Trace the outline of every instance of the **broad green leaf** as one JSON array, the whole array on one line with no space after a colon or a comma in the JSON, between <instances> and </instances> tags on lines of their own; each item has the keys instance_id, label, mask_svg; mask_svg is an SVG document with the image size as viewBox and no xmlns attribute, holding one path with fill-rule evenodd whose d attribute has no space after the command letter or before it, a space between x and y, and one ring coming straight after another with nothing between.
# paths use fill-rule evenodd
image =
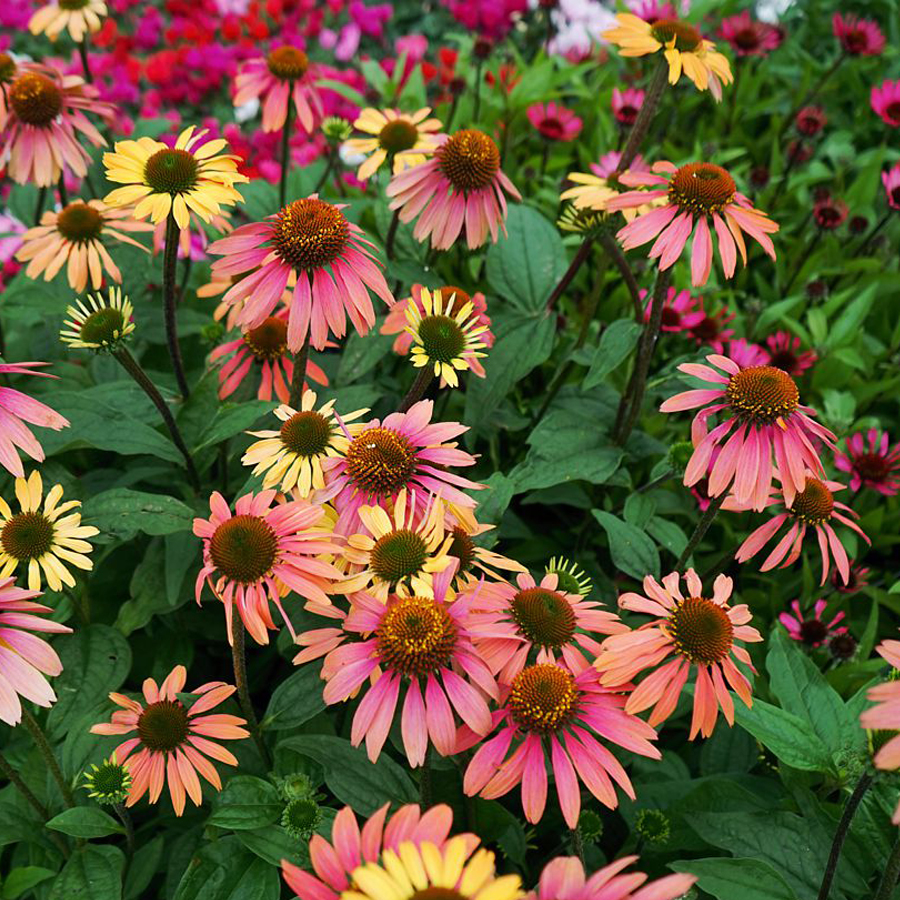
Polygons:
<instances>
[{"instance_id":1,"label":"broad green leaf","mask_svg":"<svg viewBox=\"0 0 900 900\"><path fill-rule=\"evenodd\" d=\"M275 409L278 403L266 401L252 400L240 404L228 405L221 407L207 429L203 432L195 449L199 450L205 447L217 444L251 428L263 417Z\"/></svg>"},{"instance_id":2,"label":"broad green leaf","mask_svg":"<svg viewBox=\"0 0 900 900\"><path fill-rule=\"evenodd\" d=\"M129 540L141 532L153 535L162 535L191 530L194 516L193 510L181 501L165 494L155 494L124 488L113 488L88 498L82 507L84 521L99 528L102 534L115 537L122 541ZM192 536L184 536L184 540L196 543Z\"/></svg>"},{"instance_id":3,"label":"broad green leaf","mask_svg":"<svg viewBox=\"0 0 900 900\"><path fill-rule=\"evenodd\" d=\"M231 778L214 798L211 815L208 820L209 824L234 830L255 829L274 823L282 812L284 804L273 784L256 777L247 775L239 775Z\"/></svg>"},{"instance_id":4,"label":"broad green leaf","mask_svg":"<svg viewBox=\"0 0 900 900\"><path fill-rule=\"evenodd\" d=\"M11 869L2 882L2 889L0 889L0 899L5 900L16 900L32 888L46 880L57 875L55 871L39 866L26 866Z\"/></svg>"},{"instance_id":5,"label":"broad green leaf","mask_svg":"<svg viewBox=\"0 0 900 900\"><path fill-rule=\"evenodd\" d=\"M122 893L121 875L124 864L124 856L121 850L108 844L88 844L75 850L51 888L48 900L87 900L95 898L106 900L120 900Z\"/></svg>"},{"instance_id":6,"label":"broad green leaf","mask_svg":"<svg viewBox=\"0 0 900 900\"><path fill-rule=\"evenodd\" d=\"M834 349L845 343L851 343L855 341L861 328L862 324L869 312L875 299L877 285L873 283L868 286L849 303L836 321L830 327L825 342L826 349Z\"/></svg>"},{"instance_id":7,"label":"broad green leaf","mask_svg":"<svg viewBox=\"0 0 900 900\"><path fill-rule=\"evenodd\" d=\"M660 561L658 551L653 541L640 529L605 511L593 509L592 514L607 533L610 553L616 568L640 581L647 575L659 576Z\"/></svg>"},{"instance_id":8,"label":"broad green leaf","mask_svg":"<svg viewBox=\"0 0 900 900\"><path fill-rule=\"evenodd\" d=\"M317 88L333 91L357 106L363 108L369 105L364 96L350 86L342 82L331 79L319 79L316 83Z\"/></svg>"},{"instance_id":9,"label":"broad green leaf","mask_svg":"<svg viewBox=\"0 0 900 900\"><path fill-rule=\"evenodd\" d=\"M124 900L139 900L142 896L156 872L162 857L164 846L164 837L160 834L137 849L128 867L124 889Z\"/></svg>"},{"instance_id":10,"label":"broad green leaf","mask_svg":"<svg viewBox=\"0 0 900 900\"><path fill-rule=\"evenodd\" d=\"M339 385L350 384L372 370L391 350L395 335L384 335L374 331L362 338L354 332L348 337L341 354L336 380ZM340 407L337 412L342 413L351 411Z\"/></svg>"},{"instance_id":11,"label":"broad green leaf","mask_svg":"<svg viewBox=\"0 0 900 900\"><path fill-rule=\"evenodd\" d=\"M617 448L604 447L574 452L567 455L562 454L553 458L546 458L532 451L524 462L514 468L508 475L514 485L516 493L546 488L556 485L581 480L596 485L605 483L618 469L623 453ZM565 445L561 443L558 449L565 450Z\"/></svg>"},{"instance_id":12,"label":"broad green leaf","mask_svg":"<svg viewBox=\"0 0 900 900\"><path fill-rule=\"evenodd\" d=\"M275 730L285 730L299 726L323 710L325 706L322 694L324 684L320 678L320 665L307 665L301 667L275 688L266 711L264 723L265 727Z\"/></svg>"},{"instance_id":13,"label":"broad green leaf","mask_svg":"<svg viewBox=\"0 0 900 900\"><path fill-rule=\"evenodd\" d=\"M237 837L244 845L248 849L263 860L273 866L280 866L281 859L286 859L293 864L304 868L309 866L308 842L304 842L291 836L283 827L274 824L252 830L242 830L237 833Z\"/></svg>"},{"instance_id":14,"label":"broad green leaf","mask_svg":"<svg viewBox=\"0 0 900 900\"><path fill-rule=\"evenodd\" d=\"M193 857L187 867L175 892L173 900L277 900L280 896L280 877L278 869L244 848L236 837L228 837L202 847Z\"/></svg>"},{"instance_id":15,"label":"broad green leaf","mask_svg":"<svg viewBox=\"0 0 900 900\"><path fill-rule=\"evenodd\" d=\"M90 839L124 832L123 826L115 819L97 807L74 807L66 810L47 821L47 827L71 836Z\"/></svg>"},{"instance_id":16,"label":"broad green leaf","mask_svg":"<svg viewBox=\"0 0 900 900\"><path fill-rule=\"evenodd\" d=\"M604 331L597 347L589 370L582 385L585 390L591 389L601 383L605 377L626 359L636 345L642 329L633 319L620 319L611 323Z\"/></svg>"},{"instance_id":17,"label":"broad green leaf","mask_svg":"<svg viewBox=\"0 0 900 900\"><path fill-rule=\"evenodd\" d=\"M677 872L694 874L698 879L698 887L719 900L785 900L798 900L796 893L773 866L760 860L748 858L732 859L721 857L678 861L670 864L670 868Z\"/></svg>"}]
</instances>

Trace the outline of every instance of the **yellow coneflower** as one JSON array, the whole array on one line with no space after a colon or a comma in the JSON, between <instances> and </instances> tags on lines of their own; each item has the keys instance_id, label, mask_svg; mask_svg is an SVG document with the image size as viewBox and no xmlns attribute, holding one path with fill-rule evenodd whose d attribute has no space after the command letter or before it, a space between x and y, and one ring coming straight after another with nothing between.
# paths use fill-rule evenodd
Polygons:
<instances>
[{"instance_id":1,"label":"yellow coneflower","mask_svg":"<svg viewBox=\"0 0 900 900\"><path fill-rule=\"evenodd\" d=\"M348 150L369 155L357 171L357 177L364 180L374 174L388 158L392 157L392 170L395 174L415 165L425 162L427 157L414 153L415 150L432 146L431 135L440 131L442 123L434 118L428 118L432 108L425 107L409 115L394 109L379 110L372 108L363 108L353 125L358 130L374 136L370 138L351 138L343 144Z\"/></svg>"}]
</instances>

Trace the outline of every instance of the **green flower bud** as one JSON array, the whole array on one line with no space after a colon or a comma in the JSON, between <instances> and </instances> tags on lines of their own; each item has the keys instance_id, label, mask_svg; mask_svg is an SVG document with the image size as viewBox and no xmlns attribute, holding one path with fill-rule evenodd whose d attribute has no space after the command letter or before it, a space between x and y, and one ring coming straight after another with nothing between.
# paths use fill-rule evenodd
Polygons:
<instances>
[{"instance_id":1,"label":"green flower bud","mask_svg":"<svg viewBox=\"0 0 900 900\"><path fill-rule=\"evenodd\" d=\"M92 764L90 768L83 773L83 782L81 786L89 791L89 796L104 805L113 805L122 803L127 797L132 785L132 778L130 772L124 765L117 763L114 756L102 762L100 766Z\"/></svg>"},{"instance_id":2,"label":"green flower bud","mask_svg":"<svg viewBox=\"0 0 900 900\"><path fill-rule=\"evenodd\" d=\"M661 811L653 809L645 809L638 813L635 822L635 830L648 844L664 845L669 839L671 831L669 818Z\"/></svg>"}]
</instances>

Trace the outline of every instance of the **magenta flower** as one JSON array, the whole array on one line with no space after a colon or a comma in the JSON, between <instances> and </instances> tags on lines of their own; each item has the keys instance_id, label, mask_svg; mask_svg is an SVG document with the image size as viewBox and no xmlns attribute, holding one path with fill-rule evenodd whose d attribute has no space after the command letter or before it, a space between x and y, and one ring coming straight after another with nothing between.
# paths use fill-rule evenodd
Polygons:
<instances>
[{"instance_id":1,"label":"magenta flower","mask_svg":"<svg viewBox=\"0 0 900 900\"><path fill-rule=\"evenodd\" d=\"M661 330L669 332L682 332L690 329L702 323L706 316L703 310L701 298L692 294L686 289L678 291L673 287L669 287L662 311ZM646 290L640 290L640 298L646 301L644 311L644 321L648 323L651 313L652 301Z\"/></svg>"},{"instance_id":2,"label":"magenta flower","mask_svg":"<svg viewBox=\"0 0 900 900\"><path fill-rule=\"evenodd\" d=\"M900 767L900 706L900 682L890 678L884 682L873 687L867 693L867 698L876 705L860 714L860 724L865 729L882 732L888 738L876 753L873 761L876 768L883 770L894 770ZM876 648L876 652L888 663L893 670L900 668L900 640L885 640ZM900 803L892 816L892 823L900 826Z\"/></svg>"},{"instance_id":3,"label":"magenta flower","mask_svg":"<svg viewBox=\"0 0 900 900\"><path fill-rule=\"evenodd\" d=\"M838 452L835 456L835 465L839 470L850 474L850 487L855 493L863 487L868 487L886 496L895 496L900 489L900 442L890 447L889 434L871 427L865 436L860 432L855 433L846 440L846 453Z\"/></svg>"},{"instance_id":4,"label":"magenta flower","mask_svg":"<svg viewBox=\"0 0 900 900\"><path fill-rule=\"evenodd\" d=\"M766 364L768 360L768 355L762 347L743 338L728 340L725 352L729 358L739 365L742 369Z\"/></svg>"},{"instance_id":5,"label":"magenta flower","mask_svg":"<svg viewBox=\"0 0 900 900\"><path fill-rule=\"evenodd\" d=\"M636 120L645 99L645 91L630 87L621 92L616 86L612 93L612 108L613 114L618 123L623 126L632 126Z\"/></svg>"},{"instance_id":6,"label":"magenta flower","mask_svg":"<svg viewBox=\"0 0 900 900\"><path fill-rule=\"evenodd\" d=\"M682 392L664 401L659 410L669 413L702 407L692 422L692 438L695 449L684 474L684 484L689 487L708 474L710 496L717 497L732 485L738 503L761 511L772 501L768 498L774 476L782 483L788 507L806 485L806 469L825 474L813 442L818 439L833 449L835 436L811 418L816 412L801 404L796 384L784 371L771 366L740 367L733 359L714 354L705 357L716 369L701 364L685 363L678 369L715 386ZM719 413L722 421L709 432L707 419ZM721 452L713 464L712 453L720 445Z\"/></svg>"},{"instance_id":7,"label":"magenta flower","mask_svg":"<svg viewBox=\"0 0 900 900\"><path fill-rule=\"evenodd\" d=\"M609 151L602 156L597 163L590 163L589 166L593 174L604 179L609 179L618 172L619 165L622 155L620 150ZM646 173L650 172L650 167L641 155L637 154L629 167L628 172Z\"/></svg>"},{"instance_id":8,"label":"magenta flower","mask_svg":"<svg viewBox=\"0 0 900 900\"><path fill-rule=\"evenodd\" d=\"M768 336L765 340L764 358L761 364L774 366L784 371L792 377L798 377L814 365L818 358L816 353L811 350L801 350L800 338L785 331L779 331Z\"/></svg>"},{"instance_id":9,"label":"magenta flower","mask_svg":"<svg viewBox=\"0 0 900 900\"><path fill-rule=\"evenodd\" d=\"M824 110L820 107L816 106L805 106L798 111L795 120L795 125L799 133L808 138L814 137L822 131L827 123L827 117Z\"/></svg>"},{"instance_id":10,"label":"magenta flower","mask_svg":"<svg viewBox=\"0 0 900 900\"><path fill-rule=\"evenodd\" d=\"M748 10L723 19L717 32L732 48L738 56L764 56L780 46L783 36L780 29L770 24L752 19Z\"/></svg>"},{"instance_id":11,"label":"magenta flower","mask_svg":"<svg viewBox=\"0 0 900 900\"><path fill-rule=\"evenodd\" d=\"M814 605L813 615L807 617L803 615L798 599L790 603L795 615L783 612L778 615L779 620L793 640L811 647L816 648L823 646L831 636L847 633L847 626L837 626L845 617L844 611L839 612L827 623L820 616L827 606L827 601L819 598Z\"/></svg>"},{"instance_id":12,"label":"magenta flower","mask_svg":"<svg viewBox=\"0 0 900 900\"><path fill-rule=\"evenodd\" d=\"M818 226L824 230L833 230L839 227L846 219L849 211L846 203L840 199L827 195L814 202L813 215Z\"/></svg>"},{"instance_id":13,"label":"magenta flower","mask_svg":"<svg viewBox=\"0 0 900 900\"><path fill-rule=\"evenodd\" d=\"M896 163L892 168L885 172L882 172L882 179L887 201L890 207L900 210L900 163Z\"/></svg>"},{"instance_id":14,"label":"magenta flower","mask_svg":"<svg viewBox=\"0 0 900 900\"><path fill-rule=\"evenodd\" d=\"M527 110L527 116L532 125L537 129L544 138L551 141L570 142L578 137L582 129L583 122L573 111L552 101L545 104L536 103L529 106Z\"/></svg>"},{"instance_id":15,"label":"magenta flower","mask_svg":"<svg viewBox=\"0 0 900 900\"><path fill-rule=\"evenodd\" d=\"M855 594L867 587L869 583L869 575L872 570L868 567L857 566L854 562L850 565L849 576L845 581L840 577L840 573L836 570L832 573L831 580L831 586L839 592L846 594Z\"/></svg>"},{"instance_id":16,"label":"magenta flower","mask_svg":"<svg viewBox=\"0 0 900 900\"><path fill-rule=\"evenodd\" d=\"M900 80L896 81L885 80L880 86L872 86L870 100L872 109L881 117L884 122L892 127L900 127Z\"/></svg>"},{"instance_id":17,"label":"magenta flower","mask_svg":"<svg viewBox=\"0 0 900 900\"><path fill-rule=\"evenodd\" d=\"M688 329L691 337L695 340L698 345L710 347L718 353L724 353L726 345L734 336L734 329L724 327L736 318L736 314L725 307L713 313L704 312L703 318ZM701 309L703 304L701 300Z\"/></svg>"},{"instance_id":18,"label":"magenta flower","mask_svg":"<svg viewBox=\"0 0 900 900\"><path fill-rule=\"evenodd\" d=\"M868 56L879 55L883 52L885 44L885 38L877 22L850 14L843 16L837 12L833 15L832 24L834 36L838 39L844 52L849 55L864 55Z\"/></svg>"},{"instance_id":19,"label":"magenta flower","mask_svg":"<svg viewBox=\"0 0 900 900\"><path fill-rule=\"evenodd\" d=\"M346 205L331 205L312 195L288 204L278 213L261 222L241 226L209 247L209 252L225 257L212 264L214 276L230 276L249 273L235 282L221 300L226 305L244 303L235 321L246 328L257 328L272 314L293 275L297 277L291 301L286 341L292 352L299 352L309 334L313 346L320 351L325 347L329 332L339 339L345 335L347 316L359 334L364 336L376 321L369 291L375 292L389 307L395 301L369 248L375 248L358 226L348 220L341 211Z\"/></svg>"}]
</instances>

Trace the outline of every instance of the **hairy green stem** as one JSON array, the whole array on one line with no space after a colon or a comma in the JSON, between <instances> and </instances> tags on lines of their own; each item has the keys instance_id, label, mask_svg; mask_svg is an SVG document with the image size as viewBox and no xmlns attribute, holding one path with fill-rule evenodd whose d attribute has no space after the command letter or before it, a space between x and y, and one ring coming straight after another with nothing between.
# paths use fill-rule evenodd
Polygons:
<instances>
[{"instance_id":1,"label":"hairy green stem","mask_svg":"<svg viewBox=\"0 0 900 900\"><path fill-rule=\"evenodd\" d=\"M245 639L245 630L243 622L237 609L232 608L232 625L231 629L233 666L239 704L246 719L255 743L267 767L272 767L272 758L269 750L262 738L259 723L255 713L249 693L246 668Z\"/></svg>"},{"instance_id":2,"label":"hairy green stem","mask_svg":"<svg viewBox=\"0 0 900 900\"><path fill-rule=\"evenodd\" d=\"M900 836L895 843L888 860L875 896L873 900L890 900L898 881L900 877Z\"/></svg>"},{"instance_id":3,"label":"hairy green stem","mask_svg":"<svg viewBox=\"0 0 900 900\"><path fill-rule=\"evenodd\" d=\"M50 817L49 811L34 794L5 757L0 753L0 771L19 792L45 823ZM60 834L52 829L48 829L48 835L66 859L70 854L69 848Z\"/></svg>"},{"instance_id":4,"label":"hairy green stem","mask_svg":"<svg viewBox=\"0 0 900 900\"><path fill-rule=\"evenodd\" d=\"M816 900L827 900L840 858L842 849L856 810L872 783L873 777L865 772L860 778L845 805L834 836L819 891Z\"/></svg>"},{"instance_id":5,"label":"hairy green stem","mask_svg":"<svg viewBox=\"0 0 900 900\"><path fill-rule=\"evenodd\" d=\"M290 148L289 144L293 121L294 108L293 97L289 94L286 117L282 132L281 155L281 170L279 188L279 207L284 207L286 202L287 177L290 166Z\"/></svg>"},{"instance_id":6,"label":"hairy green stem","mask_svg":"<svg viewBox=\"0 0 900 900\"><path fill-rule=\"evenodd\" d=\"M77 46L84 74L85 80L88 83L93 83L93 76L89 64L87 50L88 36L87 32Z\"/></svg>"},{"instance_id":7,"label":"hairy green stem","mask_svg":"<svg viewBox=\"0 0 900 900\"><path fill-rule=\"evenodd\" d=\"M50 772L60 789L66 806L71 807L75 806L75 801L71 788L65 779L54 754L53 750L40 725L27 709L23 705L22 710L22 720L32 737L38 749L45 761Z\"/></svg>"},{"instance_id":8,"label":"hairy green stem","mask_svg":"<svg viewBox=\"0 0 900 900\"><path fill-rule=\"evenodd\" d=\"M549 296L545 307L548 311L551 310L559 298L563 294L577 274L582 265L588 257L593 244L593 236L587 236L577 251L566 271Z\"/></svg>"},{"instance_id":9,"label":"hairy green stem","mask_svg":"<svg viewBox=\"0 0 900 900\"><path fill-rule=\"evenodd\" d=\"M419 371L415 380L407 393L403 399L398 409L399 412L407 412L411 407L415 403L423 397L428 386L434 377L433 368L432 364L426 364Z\"/></svg>"},{"instance_id":10,"label":"hairy green stem","mask_svg":"<svg viewBox=\"0 0 900 900\"><path fill-rule=\"evenodd\" d=\"M167 218L163 264L163 295L165 328L169 353L179 390L184 400L189 397L190 391L185 374L177 333L176 296L177 257L180 229L171 210Z\"/></svg>"},{"instance_id":11,"label":"hairy green stem","mask_svg":"<svg viewBox=\"0 0 900 900\"><path fill-rule=\"evenodd\" d=\"M709 503L688 542L675 564L675 571L680 571L707 532L719 511L727 495L727 491L723 491L717 497L711 498Z\"/></svg>"},{"instance_id":12,"label":"hairy green stem","mask_svg":"<svg viewBox=\"0 0 900 900\"><path fill-rule=\"evenodd\" d=\"M307 330L307 335L299 352L294 355L293 368L288 405L295 410L300 410L301 406L308 361L310 341L310 332Z\"/></svg>"},{"instance_id":13,"label":"hairy green stem","mask_svg":"<svg viewBox=\"0 0 900 900\"><path fill-rule=\"evenodd\" d=\"M638 153L642 143L651 124L667 82L668 74L668 61L662 56L658 63L645 96L643 103L629 135L617 168L619 172L625 171L631 164Z\"/></svg>"}]
</instances>

